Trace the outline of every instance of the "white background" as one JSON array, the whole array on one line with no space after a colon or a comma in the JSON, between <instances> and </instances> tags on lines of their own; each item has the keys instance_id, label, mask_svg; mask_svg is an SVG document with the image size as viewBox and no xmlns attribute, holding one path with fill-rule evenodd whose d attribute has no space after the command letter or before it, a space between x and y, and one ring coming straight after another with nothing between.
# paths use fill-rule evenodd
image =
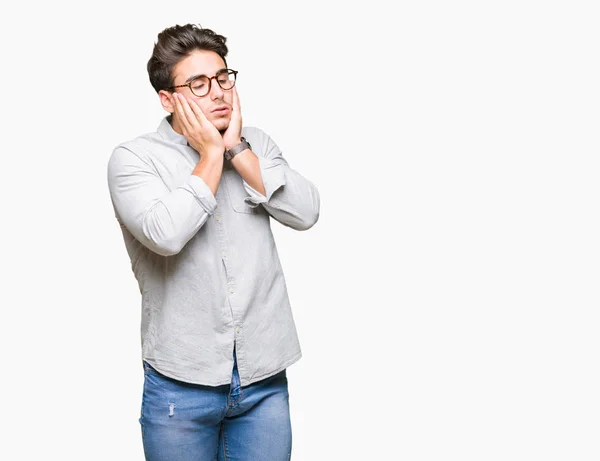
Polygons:
<instances>
[{"instance_id":1,"label":"white background","mask_svg":"<svg viewBox=\"0 0 600 461\"><path fill-rule=\"evenodd\" d=\"M0 34L2 58L2 275L0 458L7 460L143 460L139 418L142 380L139 331L140 297L108 195L105 165L115 145L156 128L164 114L144 69L159 30L175 24L199 23L228 37L230 67L240 70L238 85L245 124L259 126L275 139L292 167L314 182L321 192L321 220L308 232L297 232L272 222L305 357L288 369L295 461L364 460L545 460L600 460L599 280L600 274L599 163L600 80L598 12L593 1L454 1L389 2L245 2L24 2L2 7Z\"/></svg>"}]
</instances>

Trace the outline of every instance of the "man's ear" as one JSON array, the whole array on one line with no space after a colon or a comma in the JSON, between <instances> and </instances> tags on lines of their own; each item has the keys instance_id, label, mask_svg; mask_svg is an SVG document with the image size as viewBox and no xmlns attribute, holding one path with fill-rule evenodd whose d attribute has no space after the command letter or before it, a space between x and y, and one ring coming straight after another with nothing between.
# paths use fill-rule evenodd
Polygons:
<instances>
[{"instance_id":1,"label":"man's ear","mask_svg":"<svg viewBox=\"0 0 600 461\"><path fill-rule=\"evenodd\" d=\"M172 114L175 110L173 99L173 97L171 93L165 90L160 90L158 94L160 99L161 104L166 111Z\"/></svg>"}]
</instances>

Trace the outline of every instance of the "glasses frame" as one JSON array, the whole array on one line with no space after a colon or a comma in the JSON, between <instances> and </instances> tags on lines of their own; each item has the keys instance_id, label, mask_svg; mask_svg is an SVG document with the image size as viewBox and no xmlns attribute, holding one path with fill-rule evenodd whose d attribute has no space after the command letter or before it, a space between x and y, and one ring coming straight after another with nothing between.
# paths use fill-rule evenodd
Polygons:
<instances>
[{"instance_id":1,"label":"glasses frame","mask_svg":"<svg viewBox=\"0 0 600 461\"><path fill-rule=\"evenodd\" d=\"M198 97L203 97L209 94L212 88L212 81L214 78L220 88L225 91L233 89L236 83L238 71L231 69L225 69L212 77L208 77L204 76L197 77L185 84L173 86L165 89L166 90L172 91L178 88L188 87L190 91L194 96ZM198 96L192 89L192 83L202 77L208 78L208 89L206 93L201 96ZM229 88L225 89L221 84L217 78L225 73L234 76L233 85Z\"/></svg>"}]
</instances>

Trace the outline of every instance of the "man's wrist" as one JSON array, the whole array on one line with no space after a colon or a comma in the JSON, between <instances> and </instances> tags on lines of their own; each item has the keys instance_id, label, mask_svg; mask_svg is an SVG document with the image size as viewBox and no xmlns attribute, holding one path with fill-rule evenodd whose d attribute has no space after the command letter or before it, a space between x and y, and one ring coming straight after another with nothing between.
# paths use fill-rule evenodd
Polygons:
<instances>
[{"instance_id":1,"label":"man's wrist","mask_svg":"<svg viewBox=\"0 0 600 461\"><path fill-rule=\"evenodd\" d=\"M242 141L241 137L231 141L229 141L225 142L225 149L228 150L237 145L241 143Z\"/></svg>"},{"instance_id":2,"label":"man's wrist","mask_svg":"<svg viewBox=\"0 0 600 461\"><path fill-rule=\"evenodd\" d=\"M231 160L238 154L242 152L247 149L251 149L250 143L243 137L241 137L240 142L234 145L230 148L225 150L223 155L226 160Z\"/></svg>"}]
</instances>

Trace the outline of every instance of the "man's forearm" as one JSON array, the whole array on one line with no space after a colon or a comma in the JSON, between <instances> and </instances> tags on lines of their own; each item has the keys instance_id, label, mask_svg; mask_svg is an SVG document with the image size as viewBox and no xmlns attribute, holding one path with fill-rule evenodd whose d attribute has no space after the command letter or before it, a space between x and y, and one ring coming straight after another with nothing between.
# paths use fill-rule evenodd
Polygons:
<instances>
[{"instance_id":1,"label":"man's forearm","mask_svg":"<svg viewBox=\"0 0 600 461\"><path fill-rule=\"evenodd\" d=\"M242 178L254 189L263 195L266 195L266 192L260 170L259 158L249 149L246 149L232 158L231 162L234 167L239 173Z\"/></svg>"},{"instance_id":2,"label":"man's forearm","mask_svg":"<svg viewBox=\"0 0 600 461\"><path fill-rule=\"evenodd\" d=\"M215 196L218 189L222 173L224 159L222 155L218 156L210 156L202 155L200 160L195 167L192 173L193 174L200 177L209 187Z\"/></svg>"},{"instance_id":3,"label":"man's forearm","mask_svg":"<svg viewBox=\"0 0 600 461\"><path fill-rule=\"evenodd\" d=\"M320 199L317 187L301 175L290 168L283 159L278 160L260 159L248 149L232 158L232 163L240 174L247 185L254 189L255 193L247 192L251 194L251 200L254 206L262 205L272 217L283 224L298 230L303 230L312 227L319 218ZM261 171L260 160L273 164L264 172L264 177ZM275 191L278 191L276 201L273 196ZM263 196L257 197L256 192Z\"/></svg>"}]
</instances>

